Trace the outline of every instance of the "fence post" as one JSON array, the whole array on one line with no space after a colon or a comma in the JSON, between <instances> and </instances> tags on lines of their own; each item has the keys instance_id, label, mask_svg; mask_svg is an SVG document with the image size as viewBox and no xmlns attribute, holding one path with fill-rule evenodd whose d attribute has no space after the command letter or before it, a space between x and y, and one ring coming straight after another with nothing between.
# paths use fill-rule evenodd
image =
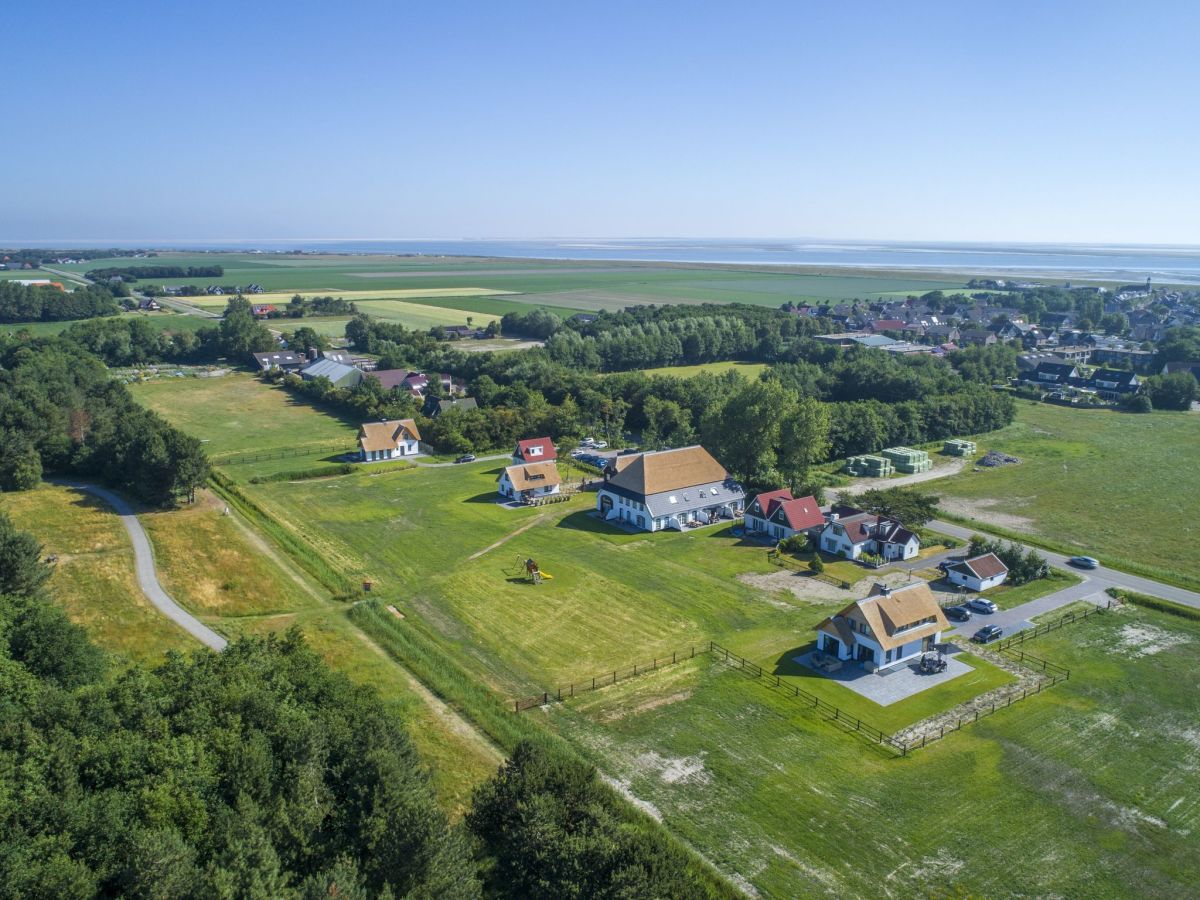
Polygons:
<instances>
[{"instance_id":1,"label":"fence post","mask_svg":"<svg viewBox=\"0 0 1200 900\"><path fill-rule=\"evenodd\" d=\"M544 692L543 695L543 705L548 704L548 693Z\"/></svg>"},{"instance_id":2,"label":"fence post","mask_svg":"<svg viewBox=\"0 0 1200 900\"><path fill-rule=\"evenodd\" d=\"M514 701L514 712L519 714L520 710L520 701Z\"/></svg>"},{"instance_id":3,"label":"fence post","mask_svg":"<svg viewBox=\"0 0 1200 900\"><path fill-rule=\"evenodd\" d=\"M675 663L676 661L676 655L674 651L672 654L672 663Z\"/></svg>"},{"instance_id":4,"label":"fence post","mask_svg":"<svg viewBox=\"0 0 1200 900\"><path fill-rule=\"evenodd\" d=\"M594 676L591 680L592 686L592 690L595 690L596 685L595 682L595 678Z\"/></svg>"},{"instance_id":5,"label":"fence post","mask_svg":"<svg viewBox=\"0 0 1200 900\"><path fill-rule=\"evenodd\" d=\"M617 678L617 673L614 671L612 674L612 683L615 685Z\"/></svg>"},{"instance_id":6,"label":"fence post","mask_svg":"<svg viewBox=\"0 0 1200 900\"><path fill-rule=\"evenodd\" d=\"M637 664L634 664L633 669L633 675L637 677L638 671L638 669Z\"/></svg>"}]
</instances>

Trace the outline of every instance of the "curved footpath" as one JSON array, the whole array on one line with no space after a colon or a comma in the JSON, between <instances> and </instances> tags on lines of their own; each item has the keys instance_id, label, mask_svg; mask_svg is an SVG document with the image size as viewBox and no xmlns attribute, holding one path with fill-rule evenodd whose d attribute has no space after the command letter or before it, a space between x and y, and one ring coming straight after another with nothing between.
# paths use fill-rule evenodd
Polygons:
<instances>
[{"instance_id":1,"label":"curved footpath","mask_svg":"<svg viewBox=\"0 0 1200 900\"><path fill-rule=\"evenodd\" d=\"M194 637L210 648L218 651L224 649L228 643L226 639L202 623L179 605L162 587L158 579L153 553L149 540L131 505L118 494L90 483L63 480L55 482L70 488L90 493L106 501L115 509L128 533L133 545L137 578L142 591L156 608Z\"/></svg>"}]
</instances>

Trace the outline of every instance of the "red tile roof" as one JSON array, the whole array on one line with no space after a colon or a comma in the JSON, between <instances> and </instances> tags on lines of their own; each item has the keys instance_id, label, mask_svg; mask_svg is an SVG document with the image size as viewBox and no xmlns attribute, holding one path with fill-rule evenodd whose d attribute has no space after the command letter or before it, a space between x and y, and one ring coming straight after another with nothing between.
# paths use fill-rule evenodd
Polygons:
<instances>
[{"instance_id":1,"label":"red tile roof","mask_svg":"<svg viewBox=\"0 0 1200 900\"><path fill-rule=\"evenodd\" d=\"M759 494L752 500L750 506L752 506L756 501L759 505L764 518L769 518L773 513L779 503L793 499L790 491L786 488L781 488L776 490Z\"/></svg>"},{"instance_id":2,"label":"red tile roof","mask_svg":"<svg viewBox=\"0 0 1200 900\"><path fill-rule=\"evenodd\" d=\"M1009 572L1007 566L993 553L989 553L967 560L963 563L978 579L984 580L1000 574Z\"/></svg>"},{"instance_id":3,"label":"red tile roof","mask_svg":"<svg viewBox=\"0 0 1200 900\"><path fill-rule=\"evenodd\" d=\"M789 527L794 530L807 530L824 524L824 517L816 500L812 495L805 497L785 500L780 504Z\"/></svg>"},{"instance_id":4,"label":"red tile roof","mask_svg":"<svg viewBox=\"0 0 1200 900\"><path fill-rule=\"evenodd\" d=\"M528 462L539 462L556 460L557 456L552 440L546 436L545 438L530 439L519 441L515 455ZM541 447L541 453L530 455L530 449Z\"/></svg>"}]
</instances>

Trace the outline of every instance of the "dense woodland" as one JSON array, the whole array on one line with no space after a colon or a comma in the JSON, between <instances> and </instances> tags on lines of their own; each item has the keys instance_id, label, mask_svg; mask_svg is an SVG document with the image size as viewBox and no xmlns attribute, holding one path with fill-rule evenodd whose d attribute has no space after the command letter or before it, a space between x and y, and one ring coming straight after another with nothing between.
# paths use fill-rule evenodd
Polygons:
<instances>
[{"instance_id":1,"label":"dense woodland","mask_svg":"<svg viewBox=\"0 0 1200 900\"><path fill-rule=\"evenodd\" d=\"M297 633L236 641L221 653L169 654L158 667L115 665L53 602L45 586L50 573L37 542L0 514L0 763L0 879L5 897L289 898L482 897L540 898L732 897L735 893L600 781L595 770L554 741L520 743L495 778L480 787L463 825L451 825L439 807L402 718L373 691L329 670Z\"/></svg>"},{"instance_id":2,"label":"dense woodland","mask_svg":"<svg viewBox=\"0 0 1200 900\"><path fill-rule=\"evenodd\" d=\"M66 292L52 286L22 285L14 281L0 280L0 323L48 321L65 321L115 315L120 312L120 308L112 293L101 287L91 286Z\"/></svg>"},{"instance_id":3,"label":"dense woodland","mask_svg":"<svg viewBox=\"0 0 1200 900\"><path fill-rule=\"evenodd\" d=\"M167 506L205 482L209 468L199 440L176 429L160 417L135 403L123 385L113 379L99 360L65 340L56 338L23 343L13 339L0 339L0 490L19 490L34 487L44 473L96 478L151 505Z\"/></svg>"}]
</instances>

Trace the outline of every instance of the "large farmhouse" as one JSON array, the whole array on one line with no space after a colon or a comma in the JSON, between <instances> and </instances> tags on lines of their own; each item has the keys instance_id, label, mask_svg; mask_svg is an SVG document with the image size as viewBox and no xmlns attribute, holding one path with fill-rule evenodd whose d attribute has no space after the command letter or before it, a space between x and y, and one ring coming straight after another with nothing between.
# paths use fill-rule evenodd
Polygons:
<instances>
[{"instance_id":1,"label":"large farmhouse","mask_svg":"<svg viewBox=\"0 0 1200 900\"><path fill-rule=\"evenodd\" d=\"M802 534L816 538L827 522L814 496L794 498L787 488L758 494L745 509L745 525L747 532L764 534L776 541Z\"/></svg>"},{"instance_id":2,"label":"large farmhouse","mask_svg":"<svg viewBox=\"0 0 1200 900\"><path fill-rule=\"evenodd\" d=\"M836 507L827 517L828 522L821 532L819 544L820 549L829 554L857 560L864 554L879 556L886 560L905 560L917 556L920 550L920 540L915 534L907 529L898 520L865 512L849 507Z\"/></svg>"},{"instance_id":3,"label":"large farmhouse","mask_svg":"<svg viewBox=\"0 0 1200 900\"><path fill-rule=\"evenodd\" d=\"M417 455L420 451L419 447L420 435L413 419L401 419L362 424L359 431L360 458L364 461L375 461L407 456Z\"/></svg>"},{"instance_id":4,"label":"large farmhouse","mask_svg":"<svg viewBox=\"0 0 1200 900\"><path fill-rule=\"evenodd\" d=\"M867 598L852 603L817 626L817 649L842 661L860 661L869 672L903 663L927 650L940 641L941 632L951 628L926 582L918 582L902 588L891 589L877 583Z\"/></svg>"},{"instance_id":5,"label":"large farmhouse","mask_svg":"<svg viewBox=\"0 0 1200 900\"><path fill-rule=\"evenodd\" d=\"M617 457L622 462L607 473L605 483L599 488L596 508L604 519L648 531L693 527L732 519L741 514L745 500L744 491L703 447L697 446Z\"/></svg>"},{"instance_id":6,"label":"large farmhouse","mask_svg":"<svg viewBox=\"0 0 1200 900\"><path fill-rule=\"evenodd\" d=\"M988 553L945 567L948 580L957 585L963 586L973 591L983 591L1002 584L1008 576L1008 567L993 553Z\"/></svg>"},{"instance_id":7,"label":"large farmhouse","mask_svg":"<svg viewBox=\"0 0 1200 900\"><path fill-rule=\"evenodd\" d=\"M498 490L502 497L515 502L525 502L549 495L559 494L561 485L561 478L556 463L552 461L529 463L516 463L505 468L498 478Z\"/></svg>"}]
</instances>

